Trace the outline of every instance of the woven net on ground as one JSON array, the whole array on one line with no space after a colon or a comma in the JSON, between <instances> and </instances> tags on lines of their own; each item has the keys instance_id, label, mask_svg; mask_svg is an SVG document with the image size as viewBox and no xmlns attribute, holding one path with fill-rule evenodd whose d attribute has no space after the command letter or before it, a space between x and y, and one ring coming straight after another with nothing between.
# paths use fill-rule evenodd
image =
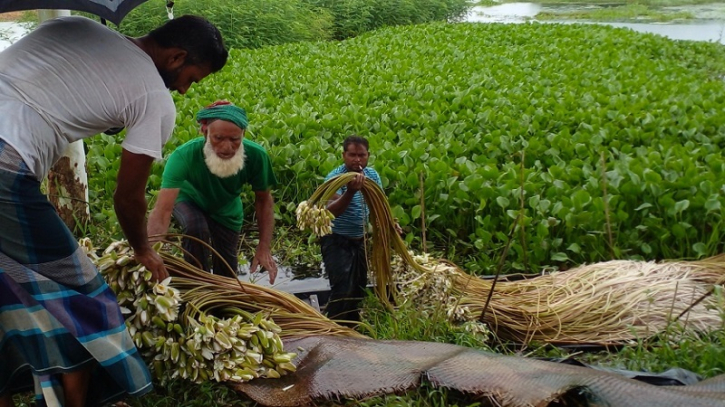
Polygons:
<instances>
[{"instance_id":1,"label":"woven net on ground","mask_svg":"<svg viewBox=\"0 0 725 407\"><path fill-rule=\"evenodd\" d=\"M275 380L263 379L232 385L234 389L244 393L263 405L282 406L311 405L321 401L345 398L357 399L412 390L427 381L434 386L452 389L480 398L483 406L534 407L571 405L586 406L691 407L725 405L725 374L690 386L655 386L613 374L588 368L490 353L448 344L407 341L382 341L324 336L285 341L286 350L298 353L296 372Z\"/></svg>"}]
</instances>

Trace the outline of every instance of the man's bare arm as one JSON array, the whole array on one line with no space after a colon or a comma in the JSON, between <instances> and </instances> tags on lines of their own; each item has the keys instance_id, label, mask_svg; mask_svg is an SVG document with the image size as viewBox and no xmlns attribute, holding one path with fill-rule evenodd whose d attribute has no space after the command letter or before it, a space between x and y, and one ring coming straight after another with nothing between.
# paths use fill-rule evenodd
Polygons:
<instances>
[{"instance_id":1,"label":"man's bare arm","mask_svg":"<svg viewBox=\"0 0 725 407\"><path fill-rule=\"evenodd\" d=\"M152 241L157 239L153 236L167 234L170 223L172 214L176 199L178 196L180 189L176 188L172 189L166 188L162 188L159 192L157 196L156 202L149 216L147 228L147 234Z\"/></svg>"},{"instance_id":2,"label":"man's bare arm","mask_svg":"<svg viewBox=\"0 0 725 407\"><path fill-rule=\"evenodd\" d=\"M365 178L364 174L359 173L352 181L348 182L346 191L342 195L336 194L328 201L327 208L335 217L340 216L349 206L355 194L362 189Z\"/></svg>"},{"instance_id":3,"label":"man's bare arm","mask_svg":"<svg viewBox=\"0 0 725 407\"><path fill-rule=\"evenodd\" d=\"M154 279L163 280L168 276L162 260L158 254L153 249L148 240L146 226L146 218L147 204L145 196L146 186L153 158L145 155L132 153L124 149L122 153L120 166L117 179L117 185L114 194L114 208L120 225L134 252L136 259L152 272Z\"/></svg>"},{"instance_id":4,"label":"man's bare arm","mask_svg":"<svg viewBox=\"0 0 725 407\"><path fill-rule=\"evenodd\" d=\"M250 267L250 272L254 273L260 265L268 271L270 280L270 284L274 284L277 274L277 266L271 254L271 244L274 226L274 200L269 189L265 191L255 191L255 208L260 234L259 243L256 249L254 258Z\"/></svg>"}]
</instances>

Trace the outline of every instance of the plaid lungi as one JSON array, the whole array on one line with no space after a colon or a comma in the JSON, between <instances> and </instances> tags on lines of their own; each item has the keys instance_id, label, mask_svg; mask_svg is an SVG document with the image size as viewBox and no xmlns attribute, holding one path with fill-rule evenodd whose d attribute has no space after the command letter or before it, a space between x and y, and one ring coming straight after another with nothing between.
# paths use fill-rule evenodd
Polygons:
<instances>
[{"instance_id":1,"label":"plaid lungi","mask_svg":"<svg viewBox=\"0 0 725 407\"><path fill-rule=\"evenodd\" d=\"M116 297L77 242L40 189L40 182L33 176L16 151L0 139L0 393L34 389L39 406L64 404L60 374L87 368L92 369L87 405L92 406L120 399L126 394L140 395L152 390L150 375L127 330Z\"/></svg>"}]
</instances>

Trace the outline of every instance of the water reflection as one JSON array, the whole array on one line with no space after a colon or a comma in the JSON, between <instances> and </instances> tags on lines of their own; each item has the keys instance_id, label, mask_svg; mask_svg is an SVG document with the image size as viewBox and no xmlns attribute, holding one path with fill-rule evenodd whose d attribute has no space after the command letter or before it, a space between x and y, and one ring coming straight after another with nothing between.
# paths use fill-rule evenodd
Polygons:
<instances>
[{"instance_id":1,"label":"water reflection","mask_svg":"<svg viewBox=\"0 0 725 407\"><path fill-rule=\"evenodd\" d=\"M603 24L617 27L628 28L638 32L658 34L676 40L712 41L725 44L725 21L722 20L724 5L702 5L689 7L682 6L675 9L692 11L695 16L700 18L686 22L656 23L584 22L567 20L553 21L541 21L541 23L560 23L571 24L575 23L596 24ZM544 5L536 3L508 3L489 7L476 6L472 8L465 21L487 23L523 23L532 21L539 12L555 12L565 10L582 10L601 7L601 5ZM711 19L717 16L720 19Z\"/></svg>"},{"instance_id":2,"label":"water reflection","mask_svg":"<svg viewBox=\"0 0 725 407\"><path fill-rule=\"evenodd\" d=\"M277 278L274 285L270 285L267 271L250 274L248 265L241 268L242 273L238 278L242 281L256 284L295 294L314 293L330 290L329 280L323 274L322 270L308 266L300 265L292 267L288 266L279 266Z\"/></svg>"},{"instance_id":3,"label":"water reflection","mask_svg":"<svg viewBox=\"0 0 725 407\"><path fill-rule=\"evenodd\" d=\"M689 40L725 43L725 39L723 35L725 30L725 22L719 21L699 21L691 24L654 24L632 23L605 23L609 26L630 28L635 31L651 33L662 35L675 40Z\"/></svg>"},{"instance_id":4,"label":"water reflection","mask_svg":"<svg viewBox=\"0 0 725 407\"><path fill-rule=\"evenodd\" d=\"M466 21L471 22L493 22L516 23L526 22L535 17L538 13L542 12L543 8L542 4L532 3L507 3L499 5L485 7L481 6L473 7L467 16Z\"/></svg>"}]
</instances>

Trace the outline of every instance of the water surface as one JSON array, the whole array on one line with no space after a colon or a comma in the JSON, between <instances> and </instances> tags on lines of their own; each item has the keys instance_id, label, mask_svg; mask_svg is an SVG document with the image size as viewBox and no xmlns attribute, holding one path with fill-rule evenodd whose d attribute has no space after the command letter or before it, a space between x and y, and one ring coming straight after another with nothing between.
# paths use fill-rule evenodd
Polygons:
<instances>
[{"instance_id":1,"label":"water surface","mask_svg":"<svg viewBox=\"0 0 725 407\"><path fill-rule=\"evenodd\" d=\"M638 32L658 34L676 40L712 41L725 44L725 4L710 4L706 5L668 7L675 11L690 11L696 18L692 20L684 20L665 23L651 22L593 22L566 20L545 20L538 23L560 23L571 24L575 23L600 24L631 29ZM469 13L465 20L466 22L497 23L521 23L532 22L537 14L543 12L554 12L582 10L605 7L601 5L554 5L522 2L520 3L507 3L490 7L476 6Z\"/></svg>"}]
</instances>

